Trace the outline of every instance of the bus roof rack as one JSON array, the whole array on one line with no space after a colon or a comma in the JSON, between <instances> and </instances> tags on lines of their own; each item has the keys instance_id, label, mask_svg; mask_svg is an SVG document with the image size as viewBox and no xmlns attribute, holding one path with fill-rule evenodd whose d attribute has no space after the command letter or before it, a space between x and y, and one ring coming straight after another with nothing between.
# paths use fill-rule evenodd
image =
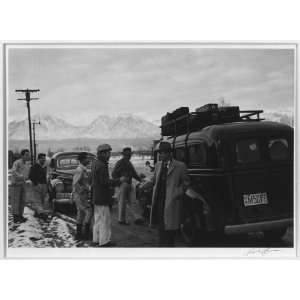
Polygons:
<instances>
[{"instance_id":1,"label":"bus roof rack","mask_svg":"<svg viewBox=\"0 0 300 300\"><path fill-rule=\"evenodd\" d=\"M240 117L242 120L249 121L260 121L265 119L260 118L260 114L263 113L263 110L243 110L245 111L241 111L239 112L244 114L245 115L240 115ZM251 119L251 117L255 116L256 114L256 119Z\"/></svg>"},{"instance_id":2,"label":"bus roof rack","mask_svg":"<svg viewBox=\"0 0 300 300\"><path fill-rule=\"evenodd\" d=\"M260 114L263 113L263 110L248 110L240 111L238 106L224 106L218 107L217 104L207 104L195 110L195 112L189 112L188 107L182 107L177 109L172 113L168 113L162 117L161 124L161 136L175 136L180 135L199 130L203 128L211 125L238 122L260 121L265 119L260 118Z\"/></svg>"}]
</instances>

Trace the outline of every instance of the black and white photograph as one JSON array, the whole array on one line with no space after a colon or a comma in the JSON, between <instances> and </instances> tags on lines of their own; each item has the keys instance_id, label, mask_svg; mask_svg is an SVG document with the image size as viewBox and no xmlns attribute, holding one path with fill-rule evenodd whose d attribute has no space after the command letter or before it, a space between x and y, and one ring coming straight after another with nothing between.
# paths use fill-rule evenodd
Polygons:
<instances>
[{"instance_id":1,"label":"black and white photograph","mask_svg":"<svg viewBox=\"0 0 300 300\"><path fill-rule=\"evenodd\" d=\"M186 256L249 256L296 257L295 222L295 148L294 137L296 86L297 44L263 44L153 43L19 43L4 44L5 88L6 180L5 196L6 206L6 253L7 257L45 256L68 256L66 250L81 257L118 255L118 251L129 252L134 255L154 256L164 252L167 257L179 252Z\"/></svg>"}]
</instances>

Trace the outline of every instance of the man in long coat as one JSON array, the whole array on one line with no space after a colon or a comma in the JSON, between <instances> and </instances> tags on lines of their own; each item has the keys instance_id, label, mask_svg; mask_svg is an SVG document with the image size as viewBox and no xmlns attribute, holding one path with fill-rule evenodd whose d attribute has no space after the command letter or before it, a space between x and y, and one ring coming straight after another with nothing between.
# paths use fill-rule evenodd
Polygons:
<instances>
[{"instance_id":1,"label":"man in long coat","mask_svg":"<svg viewBox=\"0 0 300 300\"><path fill-rule=\"evenodd\" d=\"M156 223L158 224L159 246L164 247L173 247L176 233L180 228L181 222L182 204L184 193L189 183L189 178L188 178L186 165L182 162L175 160L172 156L172 149L170 143L162 141L159 146L160 159L155 166L154 175L150 182L154 185L153 189L152 204L150 218L150 225ZM148 184L144 184L144 188L148 186Z\"/></svg>"}]
</instances>

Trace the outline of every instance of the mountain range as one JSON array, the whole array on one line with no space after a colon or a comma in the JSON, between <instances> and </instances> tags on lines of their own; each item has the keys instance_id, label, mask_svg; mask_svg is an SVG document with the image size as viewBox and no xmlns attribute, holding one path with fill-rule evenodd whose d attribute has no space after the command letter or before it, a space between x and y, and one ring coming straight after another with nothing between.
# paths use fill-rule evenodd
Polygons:
<instances>
[{"instance_id":1,"label":"mountain range","mask_svg":"<svg viewBox=\"0 0 300 300\"><path fill-rule=\"evenodd\" d=\"M112 139L124 139L147 138L158 138L160 130L158 126L148 121L136 116L127 114L114 117L112 116L100 115L89 124L85 126L77 126L72 124L67 121L52 115L43 114L32 116L32 120L40 121L41 125L36 125L36 140L57 140L83 138ZM27 119L19 121L13 121L8 124L8 133L9 139L20 140L28 139L28 123Z\"/></svg>"},{"instance_id":2,"label":"mountain range","mask_svg":"<svg viewBox=\"0 0 300 300\"><path fill-rule=\"evenodd\" d=\"M126 114L117 116L100 115L89 123L91 124L81 126L75 125L61 118L52 115L44 114L32 116L32 120L39 121L42 123L36 126L36 140L53 140L76 139L141 139L157 139L160 135L160 131L159 126L139 117L130 114ZM28 123L27 118L19 121L13 121L8 124L8 136L10 140L28 140ZM293 127L294 121L293 112L289 111L283 112L269 111L262 114L262 118L287 124Z\"/></svg>"}]
</instances>

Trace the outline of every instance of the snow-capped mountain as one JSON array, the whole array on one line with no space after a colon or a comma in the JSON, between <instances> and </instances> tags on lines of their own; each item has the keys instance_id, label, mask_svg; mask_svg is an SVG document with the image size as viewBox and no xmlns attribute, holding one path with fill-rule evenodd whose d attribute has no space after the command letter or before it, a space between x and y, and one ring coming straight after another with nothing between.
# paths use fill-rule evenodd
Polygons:
<instances>
[{"instance_id":1,"label":"snow-capped mountain","mask_svg":"<svg viewBox=\"0 0 300 300\"><path fill-rule=\"evenodd\" d=\"M123 138L141 138L154 137L159 134L159 127L139 117L131 115L121 115L116 117L104 116L100 116L94 120L91 124L82 129L86 137L99 138L112 138L116 139Z\"/></svg>"},{"instance_id":2,"label":"snow-capped mountain","mask_svg":"<svg viewBox=\"0 0 300 300\"><path fill-rule=\"evenodd\" d=\"M37 140L58 140L84 138L109 139L119 139L158 138L160 131L158 125L145 120L139 117L130 114L126 114L115 116L100 115L85 126L78 126L72 124L66 120L52 115L41 114L32 116L32 120L41 122L41 124L36 126L36 136ZM28 121L27 118L20 121L11 121L8 125L8 133L9 139L20 140L28 139ZM294 113L290 110L285 111L265 111L261 116L267 120L269 120L284 123L293 126L294 122Z\"/></svg>"},{"instance_id":3,"label":"snow-capped mountain","mask_svg":"<svg viewBox=\"0 0 300 300\"><path fill-rule=\"evenodd\" d=\"M61 119L54 116L46 115L34 115L31 120L36 122L40 121L41 124L35 126L36 136L39 139L65 139L71 137L69 136L75 137L79 129L79 128ZM8 134L10 139L28 139L28 121L29 120L25 119L21 121L14 121L9 123L8 128Z\"/></svg>"},{"instance_id":4,"label":"snow-capped mountain","mask_svg":"<svg viewBox=\"0 0 300 300\"><path fill-rule=\"evenodd\" d=\"M41 124L36 126L36 132L37 136L39 135L45 139L51 139L56 138L59 136L60 139L68 138L71 136L77 136L78 130L81 128L73 125L64 120L54 116L44 115L37 120L39 120Z\"/></svg>"},{"instance_id":5,"label":"snow-capped mountain","mask_svg":"<svg viewBox=\"0 0 300 300\"><path fill-rule=\"evenodd\" d=\"M151 138L159 136L159 127L139 117L132 115L121 115L116 117L100 115L87 126L76 126L58 117L47 115L34 115L31 120L40 121L41 125L36 125L36 138L39 140L62 139L87 138L112 139L141 138ZM9 138L19 140L28 138L28 123L27 119L20 121L13 121L9 123L8 130Z\"/></svg>"}]
</instances>

